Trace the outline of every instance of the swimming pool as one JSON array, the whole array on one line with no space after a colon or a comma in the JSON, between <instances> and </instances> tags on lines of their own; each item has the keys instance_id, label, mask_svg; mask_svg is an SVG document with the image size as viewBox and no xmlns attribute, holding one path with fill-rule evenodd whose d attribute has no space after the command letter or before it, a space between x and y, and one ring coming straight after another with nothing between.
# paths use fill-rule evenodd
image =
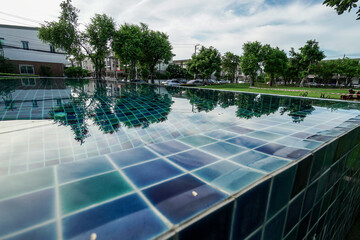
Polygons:
<instances>
[{"instance_id":1,"label":"swimming pool","mask_svg":"<svg viewBox=\"0 0 360 240\"><path fill-rule=\"evenodd\" d=\"M1 80L0 93L2 98L0 106L0 214L0 239L89 239L94 232L100 239L139 239L179 237L186 238L256 239L304 237L313 234L343 234L346 228L330 230L330 222L358 208L359 176L358 165L354 164L358 158L360 112L358 103L262 95L187 88L153 86L145 84L127 84L115 82L100 83L88 80L42 79ZM347 196L350 205L339 208L342 212L334 215L334 210ZM346 218L349 224L354 216L349 213Z\"/></svg>"}]
</instances>

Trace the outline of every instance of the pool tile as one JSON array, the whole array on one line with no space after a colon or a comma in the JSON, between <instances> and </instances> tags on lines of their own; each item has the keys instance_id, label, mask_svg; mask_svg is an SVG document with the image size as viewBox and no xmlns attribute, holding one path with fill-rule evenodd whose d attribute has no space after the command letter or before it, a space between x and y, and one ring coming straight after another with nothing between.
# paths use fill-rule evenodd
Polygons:
<instances>
[{"instance_id":1,"label":"pool tile","mask_svg":"<svg viewBox=\"0 0 360 240\"><path fill-rule=\"evenodd\" d=\"M247 169L239 166L235 164L228 161L223 161L201 169L193 173L208 182L226 191L231 193L235 193L259 179L264 176L264 174Z\"/></svg>"},{"instance_id":2,"label":"pool tile","mask_svg":"<svg viewBox=\"0 0 360 240\"><path fill-rule=\"evenodd\" d=\"M107 158L103 156L99 157L97 157L85 160L86 161L79 161L71 163L65 164L63 164L56 167L59 181L60 184L82 178L94 175L113 170L114 168Z\"/></svg>"},{"instance_id":3,"label":"pool tile","mask_svg":"<svg viewBox=\"0 0 360 240\"><path fill-rule=\"evenodd\" d=\"M256 161L269 157L269 156L256 151L251 150L251 151L246 152L236 156L230 159L230 160L238 163L244 165L248 165Z\"/></svg>"},{"instance_id":4,"label":"pool tile","mask_svg":"<svg viewBox=\"0 0 360 240\"><path fill-rule=\"evenodd\" d=\"M253 148L257 147L266 143L266 142L261 140L245 136L240 136L227 140L227 142L228 142L245 147L249 148Z\"/></svg>"},{"instance_id":5,"label":"pool tile","mask_svg":"<svg viewBox=\"0 0 360 240\"><path fill-rule=\"evenodd\" d=\"M288 212L285 227L284 235L286 236L294 226L298 223L302 207L302 205L304 197L304 193L302 193L294 199L290 204L288 210Z\"/></svg>"},{"instance_id":6,"label":"pool tile","mask_svg":"<svg viewBox=\"0 0 360 240\"><path fill-rule=\"evenodd\" d=\"M302 140L298 138L292 137L286 137L276 141L276 143L278 143L292 147L303 148L309 149L312 150L320 146L322 143L314 141L308 140Z\"/></svg>"},{"instance_id":7,"label":"pool tile","mask_svg":"<svg viewBox=\"0 0 360 240\"><path fill-rule=\"evenodd\" d=\"M56 223L51 223L28 231L24 233L19 234L9 238L6 238L6 240L21 240L25 239L29 240L32 239L34 240L39 239L54 240L58 239L57 236L57 234Z\"/></svg>"},{"instance_id":8,"label":"pool tile","mask_svg":"<svg viewBox=\"0 0 360 240\"><path fill-rule=\"evenodd\" d=\"M219 159L213 156L198 150L189 150L191 151L184 152L168 157L168 159L186 169L190 171L195 169L209 164L218 161Z\"/></svg>"},{"instance_id":9,"label":"pool tile","mask_svg":"<svg viewBox=\"0 0 360 240\"><path fill-rule=\"evenodd\" d=\"M234 206L234 202L232 201L214 212L194 223L190 225L190 226L179 232L179 240L186 239L229 239L230 235L231 223L233 210Z\"/></svg>"},{"instance_id":10,"label":"pool tile","mask_svg":"<svg viewBox=\"0 0 360 240\"><path fill-rule=\"evenodd\" d=\"M17 195L23 194L53 186L54 184L54 179L53 168L44 168L39 170L34 170L29 172L13 175L8 176L0 177L0 200L6 198L13 197Z\"/></svg>"},{"instance_id":11,"label":"pool tile","mask_svg":"<svg viewBox=\"0 0 360 240\"><path fill-rule=\"evenodd\" d=\"M276 216L267 223L264 230L264 239L273 240L277 240L282 238L283 229L286 215L286 209L284 209Z\"/></svg>"},{"instance_id":12,"label":"pool tile","mask_svg":"<svg viewBox=\"0 0 360 240\"><path fill-rule=\"evenodd\" d=\"M156 154L143 147L139 147L141 148L138 148L122 151L115 153L109 154L109 156L115 163L120 168L135 164L152 159L153 159L157 158Z\"/></svg>"},{"instance_id":13,"label":"pool tile","mask_svg":"<svg viewBox=\"0 0 360 240\"><path fill-rule=\"evenodd\" d=\"M310 156L302 160L297 164L297 168L295 178L291 196L291 198L295 196L304 189L307 185L311 167L313 158L313 156Z\"/></svg>"},{"instance_id":14,"label":"pool tile","mask_svg":"<svg viewBox=\"0 0 360 240\"><path fill-rule=\"evenodd\" d=\"M324 142L331 140L334 137L330 136L328 136L316 134L314 135L312 135L306 138L306 139L319 141Z\"/></svg>"},{"instance_id":15,"label":"pool tile","mask_svg":"<svg viewBox=\"0 0 360 240\"><path fill-rule=\"evenodd\" d=\"M262 131L256 131L248 134L247 135L249 136L261 139L268 141L272 141L277 139L283 136L278 134Z\"/></svg>"},{"instance_id":16,"label":"pool tile","mask_svg":"<svg viewBox=\"0 0 360 240\"><path fill-rule=\"evenodd\" d=\"M117 197L132 191L132 188L120 174L116 171L96 176L85 179L60 186L59 191L60 192L61 204L62 213L65 214L82 209L91 205L105 201L115 197Z\"/></svg>"},{"instance_id":17,"label":"pool tile","mask_svg":"<svg viewBox=\"0 0 360 240\"><path fill-rule=\"evenodd\" d=\"M63 228L63 239L90 239L90 236L93 232L97 234L98 239L119 239L120 235L122 239L150 239L158 235L167 230L166 226L147 205L136 193L122 198L114 200L88 210L67 217L62 220Z\"/></svg>"},{"instance_id":18,"label":"pool tile","mask_svg":"<svg viewBox=\"0 0 360 240\"><path fill-rule=\"evenodd\" d=\"M123 169L124 172L137 187L142 188L155 183L175 176L183 173L181 170L161 159L160 160L156 160Z\"/></svg>"},{"instance_id":19,"label":"pool tile","mask_svg":"<svg viewBox=\"0 0 360 240\"><path fill-rule=\"evenodd\" d=\"M162 155L167 155L172 154L190 149L188 146L180 142L173 140L171 141L169 141L157 144L149 145L148 147L152 149L158 153Z\"/></svg>"},{"instance_id":20,"label":"pool tile","mask_svg":"<svg viewBox=\"0 0 360 240\"><path fill-rule=\"evenodd\" d=\"M277 127L269 127L271 128L267 128L266 131L269 132L278 134L283 135L289 135L294 133L295 131L290 129Z\"/></svg>"},{"instance_id":21,"label":"pool tile","mask_svg":"<svg viewBox=\"0 0 360 240\"><path fill-rule=\"evenodd\" d=\"M269 179L254 187L237 198L237 206L235 211L235 215L233 235L233 239L243 239L253 232L259 227L263 224L265 216L266 207L268 200L268 196L270 185L270 179Z\"/></svg>"},{"instance_id":22,"label":"pool tile","mask_svg":"<svg viewBox=\"0 0 360 240\"><path fill-rule=\"evenodd\" d=\"M194 136L189 136L184 138L178 139L178 140L194 147L197 147L212 143L216 141L216 140L213 139L205 136L200 135L196 135Z\"/></svg>"},{"instance_id":23,"label":"pool tile","mask_svg":"<svg viewBox=\"0 0 360 240\"><path fill-rule=\"evenodd\" d=\"M228 196L211 187L190 175L185 175L149 188L143 191L145 195L156 208L170 220L173 224L177 224L185 220L206 209L224 199ZM194 196L194 191L198 195Z\"/></svg>"},{"instance_id":24,"label":"pool tile","mask_svg":"<svg viewBox=\"0 0 360 240\"><path fill-rule=\"evenodd\" d=\"M221 157L225 157L224 158L237 154L246 150L246 148L238 147L227 143L221 142L219 142L200 148L206 151Z\"/></svg>"},{"instance_id":25,"label":"pool tile","mask_svg":"<svg viewBox=\"0 0 360 240\"><path fill-rule=\"evenodd\" d=\"M295 165L278 174L274 176L271 193L270 199L267 216L267 219L269 219L283 207L287 204L290 198L296 171L296 165Z\"/></svg>"},{"instance_id":26,"label":"pool tile","mask_svg":"<svg viewBox=\"0 0 360 240\"><path fill-rule=\"evenodd\" d=\"M303 217L312 209L315 199L317 187L317 182L315 182L315 183L309 186L306 191L304 200L302 212L301 217Z\"/></svg>"},{"instance_id":27,"label":"pool tile","mask_svg":"<svg viewBox=\"0 0 360 240\"><path fill-rule=\"evenodd\" d=\"M54 189L48 189L28 194L23 196L11 199L0 202L0 212L2 217L0 219L0 238L6 235L41 223L55 218L55 193Z\"/></svg>"},{"instance_id":28,"label":"pool tile","mask_svg":"<svg viewBox=\"0 0 360 240\"><path fill-rule=\"evenodd\" d=\"M286 147L286 146L274 143L270 143L255 149L256 150L272 155L285 158L290 158L288 159L294 160L298 159L303 156L310 152L308 151L310 150L301 149L290 147Z\"/></svg>"},{"instance_id":29,"label":"pool tile","mask_svg":"<svg viewBox=\"0 0 360 240\"><path fill-rule=\"evenodd\" d=\"M247 238L247 240L261 240L262 234L262 232L263 228L259 229L261 230L257 230L257 232L251 234L251 237Z\"/></svg>"},{"instance_id":30,"label":"pool tile","mask_svg":"<svg viewBox=\"0 0 360 240\"><path fill-rule=\"evenodd\" d=\"M274 157L266 157L268 158L261 159L247 165L249 167L264 171L269 173L274 171L290 163L290 161Z\"/></svg>"},{"instance_id":31,"label":"pool tile","mask_svg":"<svg viewBox=\"0 0 360 240\"><path fill-rule=\"evenodd\" d=\"M236 126L232 126L228 128L224 129L225 130L235 133L242 134L250 133L254 131L254 130L249 129L247 128L241 127L234 125Z\"/></svg>"},{"instance_id":32,"label":"pool tile","mask_svg":"<svg viewBox=\"0 0 360 240\"><path fill-rule=\"evenodd\" d=\"M210 137L222 140L234 137L238 136L237 135L237 134L229 132L229 131L220 130L216 130L208 133L205 133L205 135L210 136Z\"/></svg>"}]
</instances>

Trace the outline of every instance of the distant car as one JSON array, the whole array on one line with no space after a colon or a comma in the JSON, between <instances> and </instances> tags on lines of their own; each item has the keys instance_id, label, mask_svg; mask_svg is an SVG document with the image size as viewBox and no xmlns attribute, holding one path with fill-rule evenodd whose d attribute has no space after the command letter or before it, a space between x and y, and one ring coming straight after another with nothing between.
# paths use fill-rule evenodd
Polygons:
<instances>
[{"instance_id":1,"label":"distant car","mask_svg":"<svg viewBox=\"0 0 360 240\"><path fill-rule=\"evenodd\" d=\"M176 80L168 80L166 81L165 81L164 85L169 86L180 86L181 82L180 84L180 81Z\"/></svg>"},{"instance_id":2,"label":"distant car","mask_svg":"<svg viewBox=\"0 0 360 240\"><path fill-rule=\"evenodd\" d=\"M210 79L205 81L207 82L206 83L210 85L213 85L218 84L217 81L213 80L214 79Z\"/></svg>"},{"instance_id":3,"label":"distant car","mask_svg":"<svg viewBox=\"0 0 360 240\"><path fill-rule=\"evenodd\" d=\"M216 82L219 84L225 84L229 83L229 81L222 79L221 79Z\"/></svg>"},{"instance_id":4,"label":"distant car","mask_svg":"<svg viewBox=\"0 0 360 240\"><path fill-rule=\"evenodd\" d=\"M196 80L192 80L190 81L189 82L188 80L187 85L191 85L202 86L206 84L202 81Z\"/></svg>"},{"instance_id":5,"label":"distant car","mask_svg":"<svg viewBox=\"0 0 360 240\"><path fill-rule=\"evenodd\" d=\"M142 84L143 83L147 83L145 81L138 79L133 80L129 81L132 83L141 83Z\"/></svg>"}]
</instances>

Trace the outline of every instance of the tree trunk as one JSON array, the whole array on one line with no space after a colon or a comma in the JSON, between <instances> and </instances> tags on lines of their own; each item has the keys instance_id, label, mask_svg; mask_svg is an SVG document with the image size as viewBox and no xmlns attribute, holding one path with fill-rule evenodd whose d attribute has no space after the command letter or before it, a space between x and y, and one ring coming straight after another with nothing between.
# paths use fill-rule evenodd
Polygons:
<instances>
[{"instance_id":1,"label":"tree trunk","mask_svg":"<svg viewBox=\"0 0 360 240\"><path fill-rule=\"evenodd\" d=\"M300 87L304 87L305 81L308 79L305 77L303 78L302 79L300 83Z\"/></svg>"}]
</instances>

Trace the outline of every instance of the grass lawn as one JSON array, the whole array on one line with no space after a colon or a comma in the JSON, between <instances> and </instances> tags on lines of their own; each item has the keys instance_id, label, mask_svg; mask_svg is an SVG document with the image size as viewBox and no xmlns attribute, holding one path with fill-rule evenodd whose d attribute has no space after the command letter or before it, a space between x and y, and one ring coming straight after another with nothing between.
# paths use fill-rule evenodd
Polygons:
<instances>
[{"instance_id":1,"label":"grass lawn","mask_svg":"<svg viewBox=\"0 0 360 240\"><path fill-rule=\"evenodd\" d=\"M281 86L277 86L269 87L268 85L259 83L252 89L247 82L243 84L228 84L218 85L204 86L203 88L219 89L224 90L241 91L258 93L277 94L283 95L300 96L307 93L306 97L320 98L323 94L326 98L335 99L340 99L340 94L332 94L335 93L349 93L347 88L329 88L307 87Z\"/></svg>"}]
</instances>

